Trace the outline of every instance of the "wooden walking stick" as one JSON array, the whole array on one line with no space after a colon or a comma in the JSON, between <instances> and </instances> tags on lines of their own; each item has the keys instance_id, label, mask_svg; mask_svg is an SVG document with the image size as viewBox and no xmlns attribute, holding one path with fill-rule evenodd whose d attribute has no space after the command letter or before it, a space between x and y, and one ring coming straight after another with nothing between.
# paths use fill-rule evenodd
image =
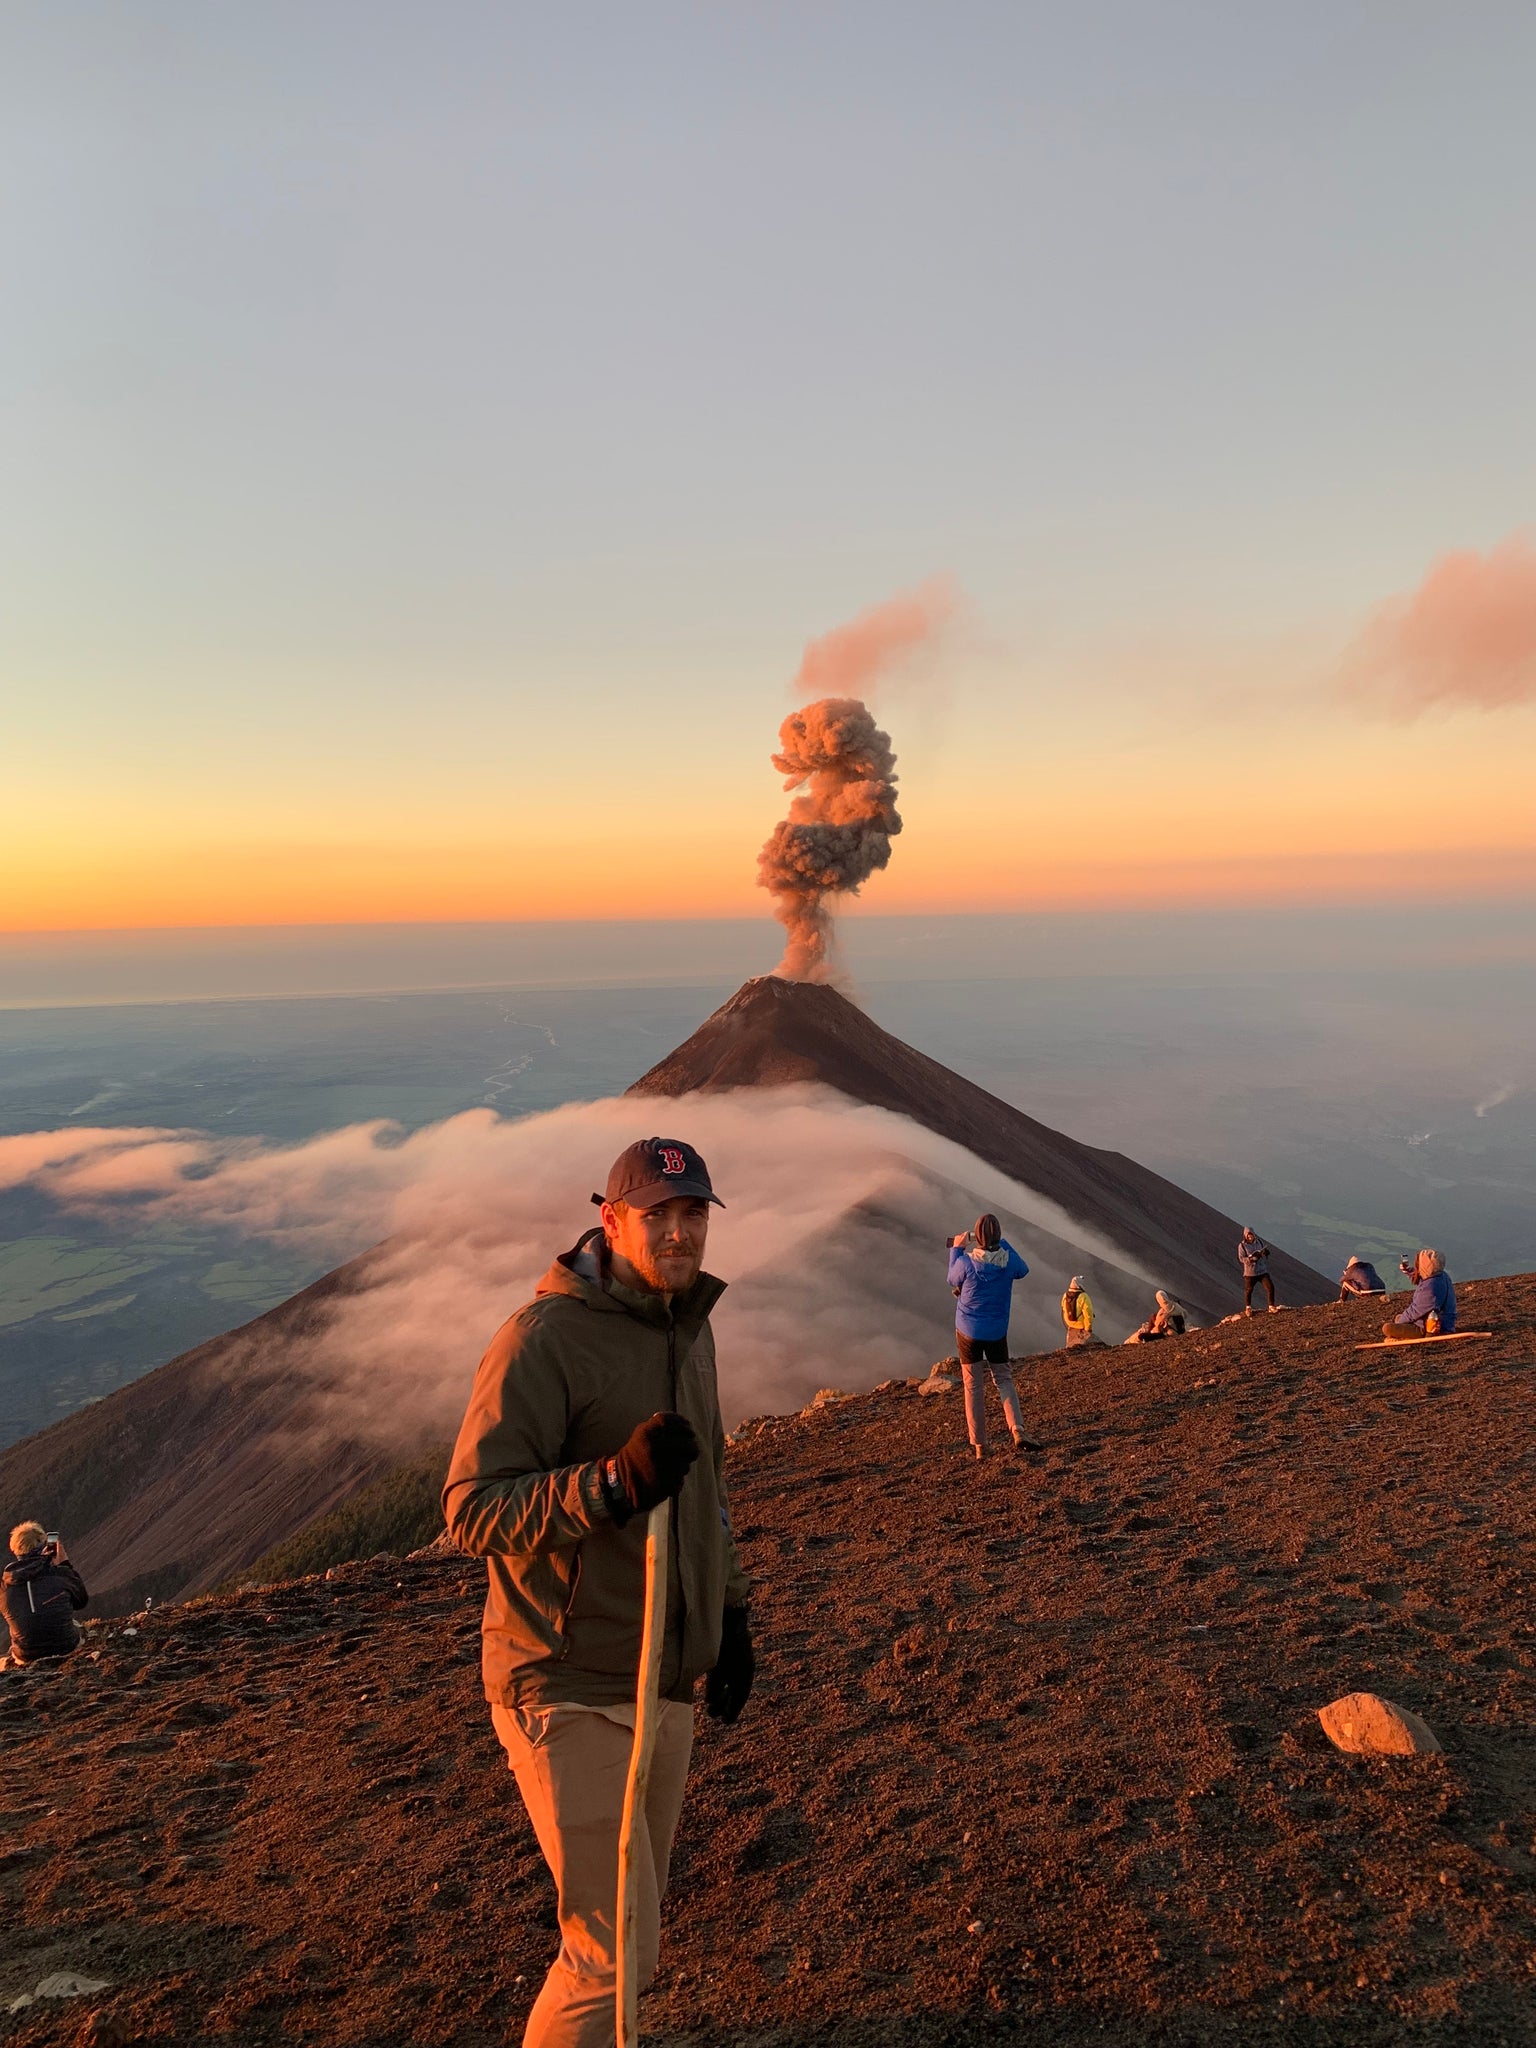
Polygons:
<instances>
[{"instance_id":1,"label":"wooden walking stick","mask_svg":"<svg viewBox=\"0 0 1536 2048\"><path fill-rule=\"evenodd\" d=\"M638 2048L637 1894L638 1882L637 1843L645 1822L645 1804L659 1709L659 1678L665 1634L671 1501L663 1501L648 1513L646 1543L644 1617L637 1686L635 1726L620 1829L616 1915L616 2048Z\"/></svg>"}]
</instances>

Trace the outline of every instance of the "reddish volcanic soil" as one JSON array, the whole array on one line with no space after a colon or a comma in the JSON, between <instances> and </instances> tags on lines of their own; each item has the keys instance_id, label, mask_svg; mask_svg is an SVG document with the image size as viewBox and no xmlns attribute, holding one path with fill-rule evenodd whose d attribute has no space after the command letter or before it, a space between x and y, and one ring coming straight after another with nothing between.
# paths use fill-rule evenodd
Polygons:
<instances>
[{"instance_id":1,"label":"reddish volcanic soil","mask_svg":"<svg viewBox=\"0 0 1536 2048\"><path fill-rule=\"evenodd\" d=\"M1499 1331L1494 1342L1357 1353L1380 1309L1311 1307L1153 1347L1046 1356L1020 1374L1044 1455L967 1461L959 1399L896 1389L761 1427L730 1453L736 1519L758 1584L759 1688L736 1730L702 1724L647 2036L704 2048L1004 2043L1525 2043L1536 2039L1536 1743L1529 1549L1536 1386L1536 1276L1464 1287L1463 1322ZM450 1555L350 1566L333 1577L157 1611L131 1636L107 1623L70 1665L0 1679L5 1772L0 1804L0 2037L9 2042L488 2044L514 2039L554 1944L552 1895L481 1705L475 1659L480 1571ZM1328 1747L1315 1709L1365 1687L1421 1712L1446 1745L1440 1757L1361 1762ZM97 1996L3 2017L9 1999L58 1969L111 1980Z\"/></svg>"}]
</instances>

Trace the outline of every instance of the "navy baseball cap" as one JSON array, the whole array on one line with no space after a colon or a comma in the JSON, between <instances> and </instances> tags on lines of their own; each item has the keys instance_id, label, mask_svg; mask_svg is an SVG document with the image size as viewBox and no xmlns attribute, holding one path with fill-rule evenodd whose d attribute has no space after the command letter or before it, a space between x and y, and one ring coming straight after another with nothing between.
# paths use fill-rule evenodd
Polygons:
<instances>
[{"instance_id":1,"label":"navy baseball cap","mask_svg":"<svg viewBox=\"0 0 1536 2048\"><path fill-rule=\"evenodd\" d=\"M651 1208L673 1198L700 1199L725 1207L713 1190L708 1168L698 1151L683 1141L654 1137L636 1141L616 1159L608 1175L605 1194L591 1196L594 1203L623 1201L639 1209Z\"/></svg>"}]
</instances>

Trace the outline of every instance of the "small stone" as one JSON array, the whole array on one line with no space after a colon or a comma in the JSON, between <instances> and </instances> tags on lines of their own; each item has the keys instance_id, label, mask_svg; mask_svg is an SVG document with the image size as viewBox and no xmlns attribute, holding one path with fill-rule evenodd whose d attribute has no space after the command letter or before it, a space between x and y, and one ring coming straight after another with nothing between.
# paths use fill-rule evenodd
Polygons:
<instances>
[{"instance_id":1,"label":"small stone","mask_svg":"<svg viewBox=\"0 0 1536 2048\"><path fill-rule=\"evenodd\" d=\"M967 1927L967 1934L974 1936L978 1935L985 1930L985 1923L978 1919L970 1922Z\"/></svg>"},{"instance_id":2,"label":"small stone","mask_svg":"<svg viewBox=\"0 0 1536 2048\"><path fill-rule=\"evenodd\" d=\"M1319 1719L1328 1738L1342 1752L1359 1755L1417 1755L1442 1753L1442 1745L1426 1723L1416 1714L1374 1694L1361 1692L1344 1696L1319 1711Z\"/></svg>"},{"instance_id":3,"label":"small stone","mask_svg":"<svg viewBox=\"0 0 1536 2048\"><path fill-rule=\"evenodd\" d=\"M810 1405L813 1410L854 1398L848 1391L835 1388L823 1388L816 1393Z\"/></svg>"},{"instance_id":4,"label":"small stone","mask_svg":"<svg viewBox=\"0 0 1536 2048\"><path fill-rule=\"evenodd\" d=\"M90 1995L106 1990L108 1986L107 1980L98 1980L72 1972L58 1972L44 1978L36 1987L36 1996L41 1999L63 1999Z\"/></svg>"}]
</instances>

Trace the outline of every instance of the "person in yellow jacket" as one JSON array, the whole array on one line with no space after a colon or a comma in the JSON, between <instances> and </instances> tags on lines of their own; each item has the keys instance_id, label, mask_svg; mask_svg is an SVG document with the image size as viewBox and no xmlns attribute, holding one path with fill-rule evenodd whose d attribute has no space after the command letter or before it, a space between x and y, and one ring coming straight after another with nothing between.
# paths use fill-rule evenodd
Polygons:
<instances>
[{"instance_id":1,"label":"person in yellow jacket","mask_svg":"<svg viewBox=\"0 0 1536 2048\"><path fill-rule=\"evenodd\" d=\"M1066 1348L1074 1348L1092 1342L1093 1305L1080 1276L1073 1276L1068 1289L1061 1298L1061 1312L1066 1331Z\"/></svg>"}]
</instances>

